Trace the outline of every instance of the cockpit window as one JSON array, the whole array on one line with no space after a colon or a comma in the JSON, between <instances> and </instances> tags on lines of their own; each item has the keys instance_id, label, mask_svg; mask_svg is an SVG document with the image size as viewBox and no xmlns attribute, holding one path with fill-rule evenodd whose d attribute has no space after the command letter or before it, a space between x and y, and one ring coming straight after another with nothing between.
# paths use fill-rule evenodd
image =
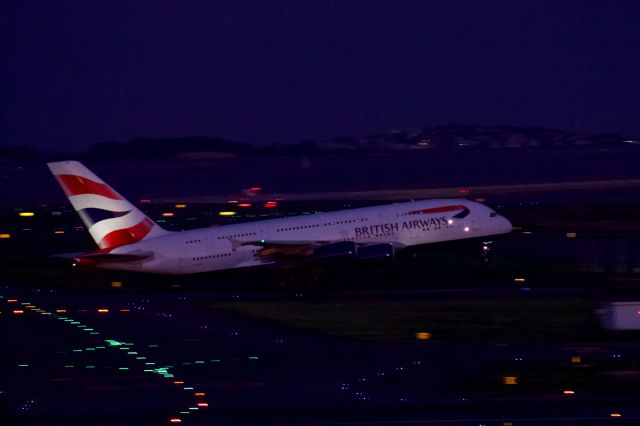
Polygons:
<instances>
[{"instance_id":1,"label":"cockpit window","mask_svg":"<svg viewBox=\"0 0 640 426\"><path fill-rule=\"evenodd\" d=\"M491 212L490 215L490 217L496 217L497 215L497 213L495 212Z\"/></svg>"}]
</instances>

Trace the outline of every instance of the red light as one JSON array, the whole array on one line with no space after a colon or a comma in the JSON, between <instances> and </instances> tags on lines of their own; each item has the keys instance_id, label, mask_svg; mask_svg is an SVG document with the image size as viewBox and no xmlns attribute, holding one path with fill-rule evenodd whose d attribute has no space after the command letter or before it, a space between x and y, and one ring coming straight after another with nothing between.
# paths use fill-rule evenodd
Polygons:
<instances>
[{"instance_id":1,"label":"red light","mask_svg":"<svg viewBox=\"0 0 640 426\"><path fill-rule=\"evenodd\" d=\"M13 310L13 313L16 314L24 314L24 311L22 310Z\"/></svg>"},{"instance_id":2,"label":"red light","mask_svg":"<svg viewBox=\"0 0 640 426\"><path fill-rule=\"evenodd\" d=\"M184 381L174 381L174 384L179 385L184 384Z\"/></svg>"},{"instance_id":3,"label":"red light","mask_svg":"<svg viewBox=\"0 0 640 426\"><path fill-rule=\"evenodd\" d=\"M203 392L197 392L196 391L195 396L205 396L205 393Z\"/></svg>"},{"instance_id":4,"label":"red light","mask_svg":"<svg viewBox=\"0 0 640 426\"><path fill-rule=\"evenodd\" d=\"M174 215L174 213L172 212L166 212L162 213L162 216L165 217L173 217Z\"/></svg>"},{"instance_id":5,"label":"red light","mask_svg":"<svg viewBox=\"0 0 640 426\"><path fill-rule=\"evenodd\" d=\"M262 188L260 187L252 187L249 189L253 192L257 192L262 190Z\"/></svg>"},{"instance_id":6,"label":"red light","mask_svg":"<svg viewBox=\"0 0 640 426\"><path fill-rule=\"evenodd\" d=\"M241 203L237 205L240 207L250 207L253 205L250 203Z\"/></svg>"},{"instance_id":7,"label":"red light","mask_svg":"<svg viewBox=\"0 0 640 426\"><path fill-rule=\"evenodd\" d=\"M171 418L170 421L172 423L180 423L183 421L179 418Z\"/></svg>"},{"instance_id":8,"label":"red light","mask_svg":"<svg viewBox=\"0 0 640 426\"><path fill-rule=\"evenodd\" d=\"M7 299L7 302L10 303L15 303L19 300L15 299Z\"/></svg>"},{"instance_id":9,"label":"red light","mask_svg":"<svg viewBox=\"0 0 640 426\"><path fill-rule=\"evenodd\" d=\"M56 309L55 312L58 313L66 313L66 309Z\"/></svg>"},{"instance_id":10,"label":"red light","mask_svg":"<svg viewBox=\"0 0 640 426\"><path fill-rule=\"evenodd\" d=\"M149 199L141 199L140 202L142 204L147 204L151 203L151 200Z\"/></svg>"},{"instance_id":11,"label":"red light","mask_svg":"<svg viewBox=\"0 0 640 426\"><path fill-rule=\"evenodd\" d=\"M198 403L197 406L200 407L208 407L208 403L202 402L203 403Z\"/></svg>"},{"instance_id":12,"label":"red light","mask_svg":"<svg viewBox=\"0 0 640 426\"><path fill-rule=\"evenodd\" d=\"M106 308L101 308L97 310L99 314L100 313L107 313L110 311Z\"/></svg>"},{"instance_id":13,"label":"red light","mask_svg":"<svg viewBox=\"0 0 640 426\"><path fill-rule=\"evenodd\" d=\"M465 194L470 192L471 191L467 188L461 188L460 190L459 188L459 193L461 193Z\"/></svg>"},{"instance_id":14,"label":"red light","mask_svg":"<svg viewBox=\"0 0 640 426\"><path fill-rule=\"evenodd\" d=\"M130 309L126 308L122 308L121 310L120 308L120 312L130 312Z\"/></svg>"},{"instance_id":15,"label":"red light","mask_svg":"<svg viewBox=\"0 0 640 426\"><path fill-rule=\"evenodd\" d=\"M273 208L277 207L278 203L275 201L268 201L264 203L264 207L267 208Z\"/></svg>"}]
</instances>

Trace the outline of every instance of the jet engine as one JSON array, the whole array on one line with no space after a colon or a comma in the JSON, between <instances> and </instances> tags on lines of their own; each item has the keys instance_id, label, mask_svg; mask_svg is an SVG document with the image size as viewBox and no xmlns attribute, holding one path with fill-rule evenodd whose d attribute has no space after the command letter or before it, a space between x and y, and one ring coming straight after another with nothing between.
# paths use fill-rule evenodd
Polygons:
<instances>
[{"instance_id":1,"label":"jet engine","mask_svg":"<svg viewBox=\"0 0 640 426\"><path fill-rule=\"evenodd\" d=\"M377 244L373 245L365 246L359 248L357 252L357 256L358 260L362 261L377 260L393 260L395 254L395 250L392 244Z\"/></svg>"},{"instance_id":2,"label":"jet engine","mask_svg":"<svg viewBox=\"0 0 640 426\"><path fill-rule=\"evenodd\" d=\"M345 260L354 258L356 255L356 246L354 242L350 241L344 241L330 244L316 248L314 252L316 259L327 260Z\"/></svg>"}]
</instances>

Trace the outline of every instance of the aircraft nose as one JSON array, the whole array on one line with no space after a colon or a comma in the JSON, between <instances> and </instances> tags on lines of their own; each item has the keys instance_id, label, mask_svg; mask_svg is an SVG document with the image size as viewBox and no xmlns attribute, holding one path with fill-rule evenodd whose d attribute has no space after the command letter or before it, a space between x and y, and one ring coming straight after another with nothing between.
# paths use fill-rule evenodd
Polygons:
<instances>
[{"instance_id":1,"label":"aircraft nose","mask_svg":"<svg viewBox=\"0 0 640 426\"><path fill-rule=\"evenodd\" d=\"M499 222L498 226L501 232L506 233L507 233L511 232L513 228L512 224L507 218L503 216L499 216Z\"/></svg>"}]
</instances>

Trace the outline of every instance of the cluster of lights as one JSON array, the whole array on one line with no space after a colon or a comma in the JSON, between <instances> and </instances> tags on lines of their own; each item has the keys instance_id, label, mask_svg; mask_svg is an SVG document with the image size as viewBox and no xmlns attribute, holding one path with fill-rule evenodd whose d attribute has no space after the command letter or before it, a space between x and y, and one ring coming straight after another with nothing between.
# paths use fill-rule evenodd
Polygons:
<instances>
[{"instance_id":1,"label":"cluster of lights","mask_svg":"<svg viewBox=\"0 0 640 426\"><path fill-rule=\"evenodd\" d=\"M133 350L134 343L120 341L113 339L103 339L104 345L82 348L73 349L71 353L87 352L109 348L125 351L128 356L135 357L136 362L144 362L145 367L154 366L156 363L147 360L147 357L140 355L137 351ZM24 308L39 314L53 318L66 323L86 332L91 335L100 335L100 333L80 322L61 314L65 314L68 309L56 309L52 312L39 308L35 305L29 302L20 303ZM165 379L172 379L174 384L181 385L183 390L190 392L196 390L191 386L182 386L186 383L182 380L173 380L176 376L170 371L174 366L170 366L146 368L142 371L149 373L155 374ZM190 407L186 410L180 411L179 415L187 415L200 409L208 408L209 403L202 398L206 396L205 392L198 391L193 393L195 400L195 406ZM182 418L177 416L169 419L169 423L182 423ZM105 314L109 313L109 308L99 308L95 311L100 314ZM17 304L19 299L6 299L0 295L0 299L4 299L8 303ZM13 313L19 315L25 314L25 309L14 309ZM129 367L117 367L117 371L129 371ZM17 367L24 368L31 366L26 363L21 363ZM96 365L85 365L84 369L95 369ZM66 364L64 368L75 368L75 364ZM157 348L158 344L149 344L147 348ZM129 312L129 308L122 308L119 312ZM88 309L79 309L78 312L88 312ZM211 362L220 362L220 360L211 360ZM249 357L249 359L259 359L256 357Z\"/></svg>"}]
</instances>

